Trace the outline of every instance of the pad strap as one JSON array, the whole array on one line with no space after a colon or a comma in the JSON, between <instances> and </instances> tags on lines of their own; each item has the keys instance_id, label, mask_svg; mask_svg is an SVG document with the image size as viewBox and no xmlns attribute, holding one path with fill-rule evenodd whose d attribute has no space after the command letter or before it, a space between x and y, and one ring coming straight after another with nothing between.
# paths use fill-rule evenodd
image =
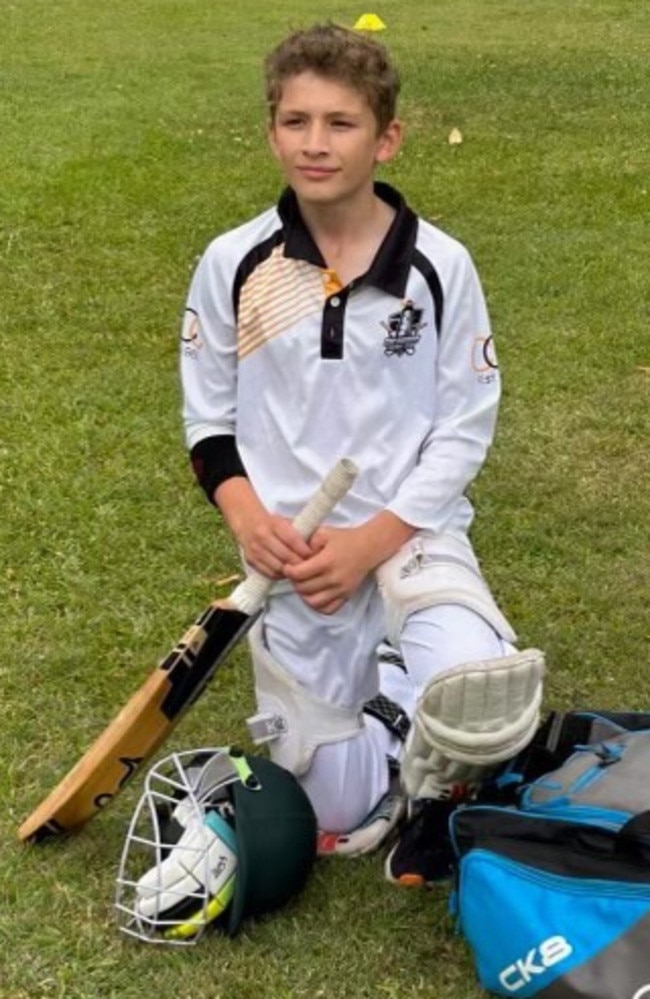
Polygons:
<instances>
[{"instance_id":1,"label":"pad strap","mask_svg":"<svg viewBox=\"0 0 650 999\"><path fill-rule=\"evenodd\" d=\"M380 693L364 704L363 712L379 721L395 736L404 744L410 727L410 720L404 710L393 700Z\"/></svg>"}]
</instances>

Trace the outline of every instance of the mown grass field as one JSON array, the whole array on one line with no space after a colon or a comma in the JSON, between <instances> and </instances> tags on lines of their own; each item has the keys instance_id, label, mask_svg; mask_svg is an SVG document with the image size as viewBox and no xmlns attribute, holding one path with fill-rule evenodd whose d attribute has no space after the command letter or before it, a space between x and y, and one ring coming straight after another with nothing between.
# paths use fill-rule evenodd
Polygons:
<instances>
[{"instance_id":1,"label":"mown grass field","mask_svg":"<svg viewBox=\"0 0 650 999\"><path fill-rule=\"evenodd\" d=\"M278 193L279 179L266 153L259 68L264 52L291 27L329 18L352 25L365 9L344 3L178 0L115 0L109 6L74 0L4 0L0 7L0 273L2 380L0 399L1 580L0 749L0 998L5 999L195 999L346 999L350 997L479 999L470 959L447 914L447 891L401 893L382 881L380 858L342 865L321 862L303 897L231 942L214 938L181 952L130 943L116 933L111 903L121 841L142 783L137 781L77 838L31 850L18 845L15 828L73 763L237 565L235 548L192 483L181 439L176 363L178 322L193 264L211 237L268 206ZM420 211L470 246L488 295L505 383L499 438L473 493L479 510L474 539L488 578L525 644L544 648L549 662L546 707L649 707L648 671L650 355L647 261L648 173L647 11L637 0L384 0L377 9L404 79L402 110L409 132L403 152L385 173ZM245 652L240 651L175 734L169 749L246 741L243 721L253 705ZM462 145L447 143L452 127L462 130Z\"/></svg>"}]
</instances>

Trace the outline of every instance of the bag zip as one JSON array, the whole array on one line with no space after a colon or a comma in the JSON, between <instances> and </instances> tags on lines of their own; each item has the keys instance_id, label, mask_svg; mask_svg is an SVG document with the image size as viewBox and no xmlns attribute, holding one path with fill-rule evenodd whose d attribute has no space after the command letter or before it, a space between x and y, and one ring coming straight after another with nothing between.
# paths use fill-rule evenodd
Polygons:
<instances>
[{"instance_id":1,"label":"bag zip","mask_svg":"<svg viewBox=\"0 0 650 999\"><path fill-rule=\"evenodd\" d=\"M567 804L566 798L557 800L557 803L549 802L542 805L529 805L523 803L519 810L522 815L544 819L560 819L564 821L580 823L593 826L602 827L616 832L632 817L634 813L577 804Z\"/></svg>"}]
</instances>

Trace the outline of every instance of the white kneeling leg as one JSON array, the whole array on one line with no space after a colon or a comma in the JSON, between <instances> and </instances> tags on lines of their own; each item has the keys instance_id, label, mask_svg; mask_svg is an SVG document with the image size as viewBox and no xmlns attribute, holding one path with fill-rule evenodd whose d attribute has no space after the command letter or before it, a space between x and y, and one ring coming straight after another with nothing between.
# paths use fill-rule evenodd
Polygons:
<instances>
[{"instance_id":1,"label":"white kneeling leg","mask_svg":"<svg viewBox=\"0 0 650 999\"><path fill-rule=\"evenodd\" d=\"M407 794L415 798L451 798L460 789L473 790L503 762L513 757L530 742L539 724L544 666L544 656L539 650L532 649L499 658L465 664L433 677L419 699L405 748L401 766L402 783Z\"/></svg>"},{"instance_id":2,"label":"white kneeling leg","mask_svg":"<svg viewBox=\"0 0 650 999\"><path fill-rule=\"evenodd\" d=\"M271 655L264 641L262 623L256 623L249 633L249 641L254 667L258 714L247 720L250 732L256 745L268 743L272 760L298 776L305 774L310 768L314 753L321 746L357 738L364 728L363 704L354 709L330 703L316 696Z\"/></svg>"}]
</instances>

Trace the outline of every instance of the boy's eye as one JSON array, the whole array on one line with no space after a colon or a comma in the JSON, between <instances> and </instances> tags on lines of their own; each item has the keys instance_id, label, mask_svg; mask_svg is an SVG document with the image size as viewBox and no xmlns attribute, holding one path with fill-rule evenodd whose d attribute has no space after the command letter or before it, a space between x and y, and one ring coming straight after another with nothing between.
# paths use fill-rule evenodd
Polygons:
<instances>
[{"instance_id":1,"label":"boy's eye","mask_svg":"<svg viewBox=\"0 0 650 999\"><path fill-rule=\"evenodd\" d=\"M280 126L290 129L299 129L305 127L307 123L307 119L297 115L292 115L284 117L280 117L279 122ZM334 118L329 121L329 127L335 130L342 131L355 128L355 123L349 119L339 118Z\"/></svg>"}]
</instances>

